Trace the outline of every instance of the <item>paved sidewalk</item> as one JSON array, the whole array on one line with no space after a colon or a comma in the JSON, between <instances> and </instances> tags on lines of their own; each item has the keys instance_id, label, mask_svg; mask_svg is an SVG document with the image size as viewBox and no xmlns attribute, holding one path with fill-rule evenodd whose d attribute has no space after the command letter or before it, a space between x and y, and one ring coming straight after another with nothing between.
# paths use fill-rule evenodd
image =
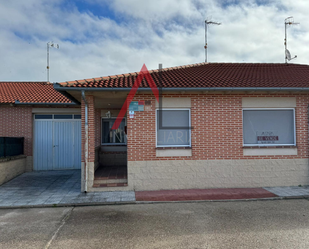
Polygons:
<instances>
[{"instance_id":1,"label":"paved sidewalk","mask_svg":"<svg viewBox=\"0 0 309 249\"><path fill-rule=\"evenodd\" d=\"M278 187L256 188L236 188L214 189L200 189L178 190L144 191L121 191L99 192L81 193L80 170L67 170L63 171L41 171L25 173L6 183L0 186L0 208L9 207L52 206L83 205L121 203L134 203L137 201L141 202L178 201L203 200L222 200L274 198L309 198L309 187Z\"/></svg>"},{"instance_id":2,"label":"paved sidewalk","mask_svg":"<svg viewBox=\"0 0 309 249\"><path fill-rule=\"evenodd\" d=\"M291 186L293 187L267 187L263 189L267 190L280 197L305 197L303 196L309 197L309 186L300 187L296 186Z\"/></svg>"},{"instance_id":3,"label":"paved sidewalk","mask_svg":"<svg viewBox=\"0 0 309 249\"><path fill-rule=\"evenodd\" d=\"M262 188L223 188L221 189L201 189L179 190L172 190L150 191L136 191L135 193L136 197L136 201L177 201L200 200L220 200L243 199L271 198L278 197L274 194Z\"/></svg>"},{"instance_id":4,"label":"paved sidewalk","mask_svg":"<svg viewBox=\"0 0 309 249\"><path fill-rule=\"evenodd\" d=\"M41 171L25 173L0 186L0 207L38 206L59 205L86 204L118 202L135 202L135 195L133 191L101 192L81 193L80 170L66 170L64 171Z\"/></svg>"},{"instance_id":5,"label":"paved sidewalk","mask_svg":"<svg viewBox=\"0 0 309 249\"><path fill-rule=\"evenodd\" d=\"M179 190L172 190L150 191L135 191L136 201L148 201L152 202L171 201L179 201L202 200L230 200L253 199L278 198L302 198L306 197L309 198L309 186L300 187L295 186L291 187L276 187L254 188L233 188L211 189L201 189Z\"/></svg>"}]
</instances>

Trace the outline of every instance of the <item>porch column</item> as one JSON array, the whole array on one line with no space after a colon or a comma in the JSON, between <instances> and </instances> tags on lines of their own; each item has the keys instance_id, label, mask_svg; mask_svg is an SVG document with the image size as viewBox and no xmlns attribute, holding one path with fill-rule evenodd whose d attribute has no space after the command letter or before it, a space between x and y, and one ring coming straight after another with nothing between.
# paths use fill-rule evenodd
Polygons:
<instances>
[{"instance_id":1,"label":"porch column","mask_svg":"<svg viewBox=\"0 0 309 249\"><path fill-rule=\"evenodd\" d=\"M81 148L82 152L81 173L81 191L83 192L92 188L93 184L94 177L95 151L95 115L94 100L94 96L90 95L85 95L86 99L88 108L88 133L87 128L85 124L85 101L82 100L81 106L82 124L81 128L82 134L82 144ZM86 190L85 181L87 182L87 188ZM87 132L88 134L86 138ZM86 173L87 170L87 175Z\"/></svg>"}]
</instances>

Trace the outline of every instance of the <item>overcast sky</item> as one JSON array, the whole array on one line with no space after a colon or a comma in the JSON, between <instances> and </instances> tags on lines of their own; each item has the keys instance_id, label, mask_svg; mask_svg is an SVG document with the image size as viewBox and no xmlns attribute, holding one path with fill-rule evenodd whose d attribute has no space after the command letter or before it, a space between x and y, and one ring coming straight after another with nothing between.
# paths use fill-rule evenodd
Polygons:
<instances>
[{"instance_id":1,"label":"overcast sky","mask_svg":"<svg viewBox=\"0 0 309 249\"><path fill-rule=\"evenodd\" d=\"M284 63L284 19L289 16L294 16L294 21L301 24L288 28L288 47L292 56L298 56L292 63L309 64L309 0L284 0L280 1L248 0L148 0L68 0L0 0L0 81L46 81L46 43L51 40L60 45L60 49L50 49L50 81L55 82L96 77L139 71L144 62L149 69L156 69L159 63L163 63L163 67L168 67L203 62L205 58L204 45L204 23L205 19L223 23L219 26L213 25L209 26L208 39L208 62L239 62L254 63L259 62Z\"/></svg>"}]
</instances>

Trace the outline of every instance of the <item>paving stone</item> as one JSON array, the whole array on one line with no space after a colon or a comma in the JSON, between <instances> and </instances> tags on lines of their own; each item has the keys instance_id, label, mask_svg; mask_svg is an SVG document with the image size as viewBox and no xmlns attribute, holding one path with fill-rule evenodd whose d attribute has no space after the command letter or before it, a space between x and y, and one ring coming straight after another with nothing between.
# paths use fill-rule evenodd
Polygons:
<instances>
[{"instance_id":1,"label":"paving stone","mask_svg":"<svg viewBox=\"0 0 309 249\"><path fill-rule=\"evenodd\" d=\"M100 192L82 193L80 192L81 186L80 180L81 176L80 170L71 170L67 171L52 171L32 172L28 172L0 186L0 206L38 205L49 204L60 204L102 202L111 202L120 201L135 200L135 195L133 191Z\"/></svg>"},{"instance_id":2,"label":"paving stone","mask_svg":"<svg viewBox=\"0 0 309 249\"><path fill-rule=\"evenodd\" d=\"M307 195L309 194L308 187L301 187L294 186L290 187L268 187L263 189L265 189L277 195L277 196L284 197L294 197Z\"/></svg>"}]
</instances>

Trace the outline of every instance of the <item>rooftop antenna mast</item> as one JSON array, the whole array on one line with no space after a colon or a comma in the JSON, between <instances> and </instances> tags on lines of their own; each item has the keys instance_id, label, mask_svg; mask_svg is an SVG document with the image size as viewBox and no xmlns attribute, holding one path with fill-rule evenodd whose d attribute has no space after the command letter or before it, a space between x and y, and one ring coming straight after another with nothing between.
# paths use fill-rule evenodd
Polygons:
<instances>
[{"instance_id":1,"label":"rooftop antenna mast","mask_svg":"<svg viewBox=\"0 0 309 249\"><path fill-rule=\"evenodd\" d=\"M207 42L207 31L208 25L214 24L215 25L221 25L221 23L211 21L205 20L205 47L204 45L205 51L205 62L207 62L207 49L208 45Z\"/></svg>"},{"instance_id":2,"label":"rooftop antenna mast","mask_svg":"<svg viewBox=\"0 0 309 249\"><path fill-rule=\"evenodd\" d=\"M293 16L292 16L285 18L285 37L284 41L285 49L285 63L286 63L291 60L297 58L297 55L296 55L292 58L291 59L291 55L288 49L287 48L287 26L290 25L296 25L300 23L295 23L294 20Z\"/></svg>"},{"instance_id":3,"label":"rooftop antenna mast","mask_svg":"<svg viewBox=\"0 0 309 249\"><path fill-rule=\"evenodd\" d=\"M51 47L55 47L53 48L59 49L59 45L52 42L48 42L47 45L47 83L49 83L49 68L50 70L49 61L49 48Z\"/></svg>"}]
</instances>

